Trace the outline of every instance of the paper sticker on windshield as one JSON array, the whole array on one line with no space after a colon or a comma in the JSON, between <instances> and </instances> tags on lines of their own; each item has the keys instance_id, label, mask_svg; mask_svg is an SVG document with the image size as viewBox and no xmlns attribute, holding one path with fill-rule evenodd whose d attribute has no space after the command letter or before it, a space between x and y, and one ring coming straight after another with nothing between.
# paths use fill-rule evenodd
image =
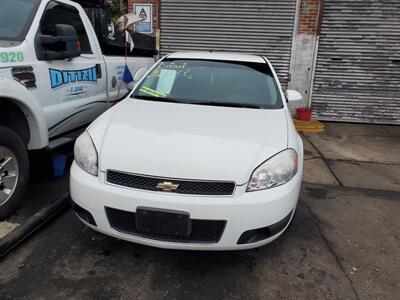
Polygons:
<instances>
[{"instance_id":1,"label":"paper sticker on windshield","mask_svg":"<svg viewBox=\"0 0 400 300\"><path fill-rule=\"evenodd\" d=\"M24 60L24 56L22 52L0 52L0 62L3 63L10 63L23 62Z\"/></svg>"},{"instance_id":2,"label":"paper sticker on windshield","mask_svg":"<svg viewBox=\"0 0 400 300\"><path fill-rule=\"evenodd\" d=\"M141 87L140 90L140 92L144 93L148 95L156 97L160 97L165 98L167 95L152 89L148 87Z\"/></svg>"},{"instance_id":3,"label":"paper sticker on windshield","mask_svg":"<svg viewBox=\"0 0 400 300\"><path fill-rule=\"evenodd\" d=\"M166 69L162 69L159 75L159 77L157 85L157 91L166 94L170 94L176 78L176 75L177 71L175 70Z\"/></svg>"}]
</instances>

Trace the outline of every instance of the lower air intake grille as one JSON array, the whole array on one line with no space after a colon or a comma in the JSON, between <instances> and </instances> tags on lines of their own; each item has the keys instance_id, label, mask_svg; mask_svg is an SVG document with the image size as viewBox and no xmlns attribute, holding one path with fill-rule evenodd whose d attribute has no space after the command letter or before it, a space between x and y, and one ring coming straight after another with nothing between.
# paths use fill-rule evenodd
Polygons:
<instances>
[{"instance_id":1,"label":"lower air intake grille","mask_svg":"<svg viewBox=\"0 0 400 300\"><path fill-rule=\"evenodd\" d=\"M177 185L176 189L168 191L172 193L189 194L196 195L229 196L233 194L235 187L235 182L213 181L204 181L188 180L165 178L160 178L126 173L108 170L106 177L107 182L117 185L124 186L137 189L153 191L164 191L163 189L156 187L161 183L166 182Z\"/></svg>"},{"instance_id":2,"label":"lower air intake grille","mask_svg":"<svg viewBox=\"0 0 400 300\"><path fill-rule=\"evenodd\" d=\"M225 228L226 221L222 220L200 220L192 219L192 229L190 235L186 237L181 237L157 234L138 231L136 227L136 215L135 213L106 207L106 211L111 227L120 232L146 238L164 241L184 243L217 243L220 239Z\"/></svg>"}]
</instances>

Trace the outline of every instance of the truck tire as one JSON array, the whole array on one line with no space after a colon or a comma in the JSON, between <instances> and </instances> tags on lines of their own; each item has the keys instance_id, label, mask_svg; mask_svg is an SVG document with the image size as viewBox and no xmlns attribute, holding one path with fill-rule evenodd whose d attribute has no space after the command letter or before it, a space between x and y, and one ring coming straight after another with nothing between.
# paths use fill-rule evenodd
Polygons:
<instances>
[{"instance_id":1,"label":"truck tire","mask_svg":"<svg viewBox=\"0 0 400 300\"><path fill-rule=\"evenodd\" d=\"M2 221L15 211L24 194L26 188L29 175L29 159L26 147L20 137L12 130L4 126L0 126L0 221Z\"/></svg>"}]
</instances>

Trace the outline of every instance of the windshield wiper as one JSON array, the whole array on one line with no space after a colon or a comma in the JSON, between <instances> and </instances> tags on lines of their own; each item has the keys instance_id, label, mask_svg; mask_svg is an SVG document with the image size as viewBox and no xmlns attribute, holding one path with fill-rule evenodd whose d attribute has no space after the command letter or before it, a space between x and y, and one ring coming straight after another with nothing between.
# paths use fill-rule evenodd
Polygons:
<instances>
[{"instance_id":1,"label":"windshield wiper","mask_svg":"<svg viewBox=\"0 0 400 300\"><path fill-rule=\"evenodd\" d=\"M132 98L134 98L142 100L154 101L163 102L180 103L184 103L184 102L174 99L163 97L151 96L143 95L145 96L132 95L131 99Z\"/></svg>"},{"instance_id":2,"label":"windshield wiper","mask_svg":"<svg viewBox=\"0 0 400 300\"><path fill-rule=\"evenodd\" d=\"M177 103L190 104L199 105L218 106L227 107L248 108L259 109L263 108L262 106L254 104L243 103L229 102L206 101L200 102L194 101L190 101L178 100L170 98L153 96L149 95L132 95L132 98L136 98L136 99L153 101L166 102Z\"/></svg>"},{"instance_id":3,"label":"windshield wiper","mask_svg":"<svg viewBox=\"0 0 400 300\"><path fill-rule=\"evenodd\" d=\"M212 101L209 101L205 102L193 102L193 104L203 105L216 106L236 107L241 108L246 108L261 109L262 107L262 106L254 104L243 103L229 102L220 102Z\"/></svg>"}]
</instances>

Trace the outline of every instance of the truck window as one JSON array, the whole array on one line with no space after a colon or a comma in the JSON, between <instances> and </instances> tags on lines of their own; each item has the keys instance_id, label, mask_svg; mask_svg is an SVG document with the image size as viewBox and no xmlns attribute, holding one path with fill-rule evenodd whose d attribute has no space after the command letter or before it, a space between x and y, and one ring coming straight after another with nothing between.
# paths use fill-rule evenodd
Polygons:
<instances>
[{"instance_id":1,"label":"truck window","mask_svg":"<svg viewBox=\"0 0 400 300\"><path fill-rule=\"evenodd\" d=\"M104 7L90 5L89 2L94 3L93 1L77 0L79 2L83 2L83 5L87 5L85 11L90 20L98 38L103 54L115 56L125 56L125 33L118 30L116 23L119 17L127 13L127 11L125 12L119 11L118 1L106 1ZM140 33L130 30L130 34L135 45L133 51L128 51L127 56L144 56L151 57L156 54L157 54L155 37Z\"/></svg>"},{"instance_id":2,"label":"truck window","mask_svg":"<svg viewBox=\"0 0 400 300\"><path fill-rule=\"evenodd\" d=\"M42 34L46 34L55 35L55 28L56 24L65 24L72 25L76 29L80 43L81 49L81 53L86 54L92 54L92 52L86 30L79 14L78 10L72 6L67 5L56 2L50 2L47 6L44 14L41 21L40 26L40 30Z\"/></svg>"},{"instance_id":3,"label":"truck window","mask_svg":"<svg viewBox=\"0 0 400 300\"><path fill-rule=\"evenodd\" d=\"M33 18L36 12L39 2L30 0L1 0L0 17L0 40L13 41L21 41L24 39Z\"/></svg>"}]
</instances>

